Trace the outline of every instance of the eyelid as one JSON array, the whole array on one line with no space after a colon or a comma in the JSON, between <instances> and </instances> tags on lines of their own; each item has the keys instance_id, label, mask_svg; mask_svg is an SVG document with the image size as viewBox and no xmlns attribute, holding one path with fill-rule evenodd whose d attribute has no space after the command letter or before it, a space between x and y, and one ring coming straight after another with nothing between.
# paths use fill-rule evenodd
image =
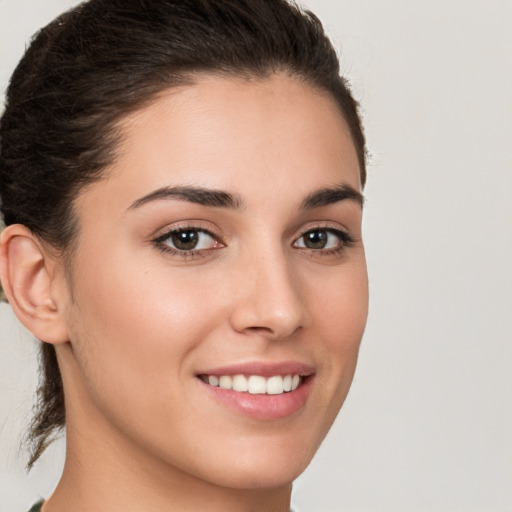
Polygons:
<instances>
[{"instance_id":1,"label":"eyelid","mask_svg":"<svg viewBox=\"0 0 512 512\"><path fill-rule=\"evenodd\" d=\"M205 228L202 222L188 221L181 221L165 228L151 238L151 243L156 246L159 250L163 252L179 258L188 259L204 256L211 252L226 247L220 235L210 228ZM174 234L180 231L195 231L205 233L218 243L219 245L215 247L200 249L181 250L164 243L167 240Z\"/></svg>"},{"instance_id":2,"label":"eyelid","mask_svg":"<svg viewBox=\"0 0 512 512\"><path fill-rule=\"evenodd\" d=\"M205 227L203 221L195 221L182 221L172 224L161 230L151 238L151 242L161 251L183 259L189 259L206 256L213 251L226 247L226 245L221 237L216 230L209 227ZM311 222L301 228L297 235L293 238L292 245L295 248L318 256L340 254L353 245L357 240L348 229L338 223L327 221ZM219 244L214 247L187 250L174 248L164 242L173 236L176 232L189 230L205 233ZM316 230L329 232L339 238L339 246L328 248L314 248L296 245L306 234Z\"/></svg>"},{"instance_id":3,"label":"eyelid","mask_svg":"<svg viewBox=\"0 0 512 512\"><path fill-rule=\"evenodd\" d=\"M222 242L222 237L218 229L213 228L210 223L207 223L201 220L192 220L180 221L165 226L165 227L158 230L151 236L151 241L164 240L174 232L191 230L204 232Z\"/></svg>"},{"instance_id":4,"label":"eyelid","mask_svg":"<svg viewBox=\"0 0 512 512\"><path fill-rule=\"evenodd\" d=\"M322 222L305 226L301 230L299 235L294 238L292 245L298 249L319 255L341 253L354 244L357 240L351 233L349 229L342 227L336 223ZM326 231L339 237L341 246L334 248L315 249L296 245L308 232L317 231Z\"/></svg>"},{"instance_id":5,"label":"eyelid","mask_svg":"<svg viewBox=\"0 0 512 512\"><path fill-rule=\"evenodd\" d=\"M311 231L318 230L324 230L334 232L342 233L347 235L353 238L351 230L337 222L325 221L317 221L315 222L310 222L307 224L302 226L296 233L294 240L296 240Z\"/></svg>"}]
</instances>

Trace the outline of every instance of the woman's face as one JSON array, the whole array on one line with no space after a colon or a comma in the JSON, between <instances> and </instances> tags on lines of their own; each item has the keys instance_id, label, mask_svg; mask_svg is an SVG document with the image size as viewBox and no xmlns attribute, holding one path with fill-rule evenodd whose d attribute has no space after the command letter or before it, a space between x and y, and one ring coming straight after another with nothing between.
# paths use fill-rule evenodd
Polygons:
<instances>
[{"instance_id":1,"label":"woman's face","mask_svg":"<svg viewBox=\"0 0 512 512\"><path fill-rule=\"evenodd\" d=\"M306 467L330 427L349 390L367 315L367 275L361 232L361 204L358 160L348 130L332 98L280 74L264 79L200 78L196 85L170 90L122 122L123 138L116 160L102 180L86 188L75 204L80 225L78 245L68 277L69 298L64 312L71 343L58 348L66 389L69 432L93 433L96 442L202 480L229 487L270 487L290 482Z\"/></svg>"}]
</instances>

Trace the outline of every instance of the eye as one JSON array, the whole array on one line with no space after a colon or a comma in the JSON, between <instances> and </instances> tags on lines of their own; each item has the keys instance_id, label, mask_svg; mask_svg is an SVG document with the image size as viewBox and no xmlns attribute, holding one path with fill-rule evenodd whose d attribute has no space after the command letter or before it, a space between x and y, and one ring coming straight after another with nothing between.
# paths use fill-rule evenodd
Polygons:
<instances>
[{"instance_id":1,"label":"eye","mask_svg":"<svg viewBox=\"0 0 512 512\"><path fill-rule=\"evenodd\" d=\"M186 255L194 254L205 250L218 248L223 246L213 234L203 229L190 227L192 228L183 228L173 229L155 239L154 243L164 251Z\"/></svg>"},{"instance_id":2,"label":"eye","mask_svg":"<svg viewBox=\"0 0 512 512\"><path fill-rule=\"evenodd\" d=\"M307 231L298 239L294 242L294 246L296 247L314 250L327 251L332 251L341 250L352 243L354 241L347 232L332 228L315 228Z\"/></svg>"},{"instance_id":3,"label":"eye","mask_svg":"<svg viewBox=\"0 0 512 512\"><path fill-rule=\"evenodd\" d=\"M179 230L171 233L168 239L175 249L186 251L187 250L198 250L210 248L211 244L215 242L211 235L203 231L191 229Z\"/></svg>"}]
</instances>

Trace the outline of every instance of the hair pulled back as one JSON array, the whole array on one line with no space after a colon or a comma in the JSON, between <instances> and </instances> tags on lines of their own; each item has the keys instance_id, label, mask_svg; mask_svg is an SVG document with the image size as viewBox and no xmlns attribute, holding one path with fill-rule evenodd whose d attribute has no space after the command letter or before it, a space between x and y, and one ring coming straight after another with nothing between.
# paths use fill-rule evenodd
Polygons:
<instances>
[{"instance_id":1,"label":"hair pulled back","mask_svg":"<svg viewBox=\"0 0 512 512\"><path fill-rule=\"evenodd\" d=\"M191 83L202 73L264 77L273 72L283 72L333 96L349 127L359 160L362 185L366 178L364 138L356 104L340 71L337 55L316 16L285 0L90 0L61 15L37 34L14 73L7 92L5 111L0 121L0 209L6 225L21 223L67 258L71 254L79 229L72 203L83 187L101 178L103 170L114 160L119 136L116 126L122 118L151 101L158 93L170 87ZM41 376L34 418L29 432L32 448L29 468L66 423L62 382L53 345L41 343Z\"/></svg>"}]
</instances>

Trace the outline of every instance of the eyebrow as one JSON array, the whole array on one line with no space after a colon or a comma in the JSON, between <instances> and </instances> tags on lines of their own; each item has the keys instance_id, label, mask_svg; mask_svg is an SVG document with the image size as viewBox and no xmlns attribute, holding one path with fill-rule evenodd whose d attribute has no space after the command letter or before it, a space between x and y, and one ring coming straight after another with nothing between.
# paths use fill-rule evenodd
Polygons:
<instances>
[{"instance_id":1,"label":"eyebrow","mask_svg":"<svg viewBox=\"0 0 512 512\"><path fill-rule=\"evenodd\" d=\"M187 201L193 203L211 207L233 209L242 209L244 203L238 195L219 190L210 189L187 186L177 186L175 187L162 187L138 199L131 204L128 210L132 210L138 208L143 205L156 200L169 199L175 199Z\"/></svg>"},{"instance_id":2,"label":"eyebrow","mask_svg":"<svg viewBox=\"0 0 512 512\"><path fill-rule=\"evenodd\" d=\"M364 197L361 193L351 186L347 184L341 184L337 186L324 188L311 193L303 200L300 206L300 210L305 210L323 207L345 200L355 201L362 208L364 204Z\"/></svg>"},{"instance_id":3,"label":"eyebrow","mask_svg":"<svg viewBox=\"0 0 512 512\"><path fill-rule=\"evenodd\" d=\"M185 201L210 207L238 210L244 208L244 202L241 197L235 194L219 190L198 187L186 186L177 186L173 187L162 187L134 201L127 210L134 210L150 202L166 199L176 199ZM350 200L355 202L362 207L364 203L364 198L362 194L354 188L346 184L341 184L337 186L324 188L311 193L300 203L300 210L305 210L323 207L345 200Z\"/></svg>"}]
</instances>

